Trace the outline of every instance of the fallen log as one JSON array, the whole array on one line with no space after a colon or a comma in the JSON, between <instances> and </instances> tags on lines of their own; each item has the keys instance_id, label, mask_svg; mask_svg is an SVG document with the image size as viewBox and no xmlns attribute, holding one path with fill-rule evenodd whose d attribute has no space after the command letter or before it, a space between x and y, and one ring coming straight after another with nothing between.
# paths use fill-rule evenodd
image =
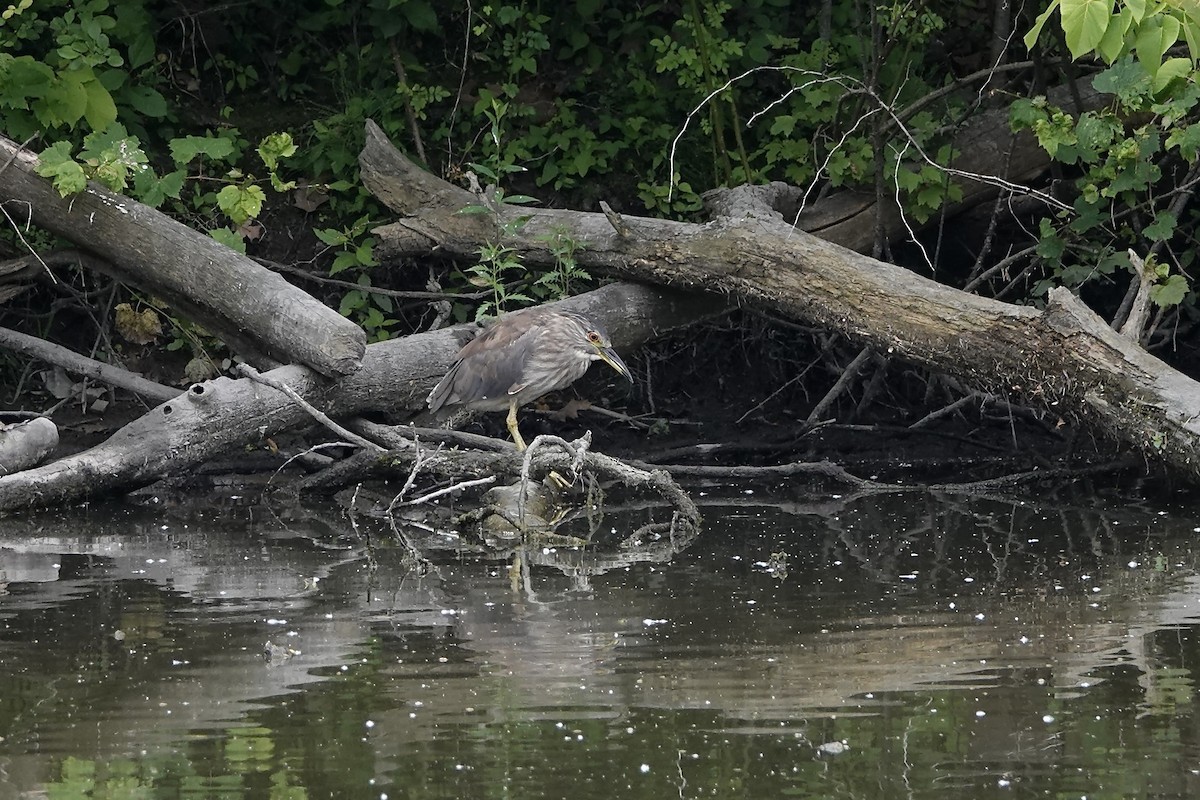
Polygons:
<instances>
[{"instance_id":1,"label":"fallen log","mask_svg":"<svg viewBox=\"0 0 1200 800\"><path fill-rule=\"evenodd\" d=\"M0 203L11 216L34 223L104 258L97 266L116 279L160 297L185 316L204 326L246 359L260 366L299 362L329 377L351 374L359 367L365 346L365 333L355 324L273 272L210 238L132 199L111 192L92 181L83 193L62 198L48 180L36 174L37 156L0 135Z\"/></svg>"},{"instance_id":2,"label":"fallen log","mask_svg":"<svg viewBox=\"0 0 1200 800\"><path fill-rule=\"evenodd\" d=\"M167 476L179 474L233 448L261 442L264 438L311 420L307 413L285 394L253 380L220 377L194 386L120 429L99 446L42 466L0 477L0 511L68 503L101 494L143 486ZM301 365L287 365L266 373L333 418L368 411L411 411L423 407L427 393L451 365L460 347L470 336L469 326L460 326L378 343L368 347L360 371L334 382ZM725 309L724 301L707 295L695 295L619 282L563 301L560 305L604 322L617 349L633 349L660 332L684 326Z\"/></svg>"},{"instance_id":3,"label":"fallen log","mask_svg":"<svg viewBox=\"0 0 1200 800\"><path fill-rule=\"evenodd\" d=\"M76 353L60 345L6 328L0 327L0 348L12 351L21 355L61 367L70 372L109 385L125 389L144 398L161 402L178 396L182 390L155 382L129 371Z\"/></svg>"},{"instance_id":4,"label":"fallen log","mask_svg":"<svg viewBox=\"0 0 1200 800\"><path fill-rule=\"evenodd\" d=\"M49 455L58 444L59 439L57 427L48 418L36 416L28 417L19 413L14 414L8 413L0 413L0 476L23 470L39 463Z\"/></svg>"},{"instance_id":5,"label":"fallen log","mask_svg":"<svg viewBox=\"0 0 1200 800\"><path fill-rule=\"evenodd\" d=\"M704 225L563 210L495 207L492 214L464 216L458 212L478 198L419 169L390 144L377 126L367 122L367 142L360 159L364 183L403 217L377 230L377 253L384 258L425 254L432 250L461 259L473 258L482 244L501 241L529 265L553 265L550 243L563 235L583 245L575 253L580 266L591 271L739 298L784 315L831 329L887 354L965 379L993 394L1016 397L1064 416L1074 413L1194 480L1200 480L1200 385L1117 334L1064 288L1053 290L1044 312L968 294L796 230L781 209L794 197L794 189L783 184L741 187L726 193L715 210L720 216Z\"/></svg>"}]
</instances>

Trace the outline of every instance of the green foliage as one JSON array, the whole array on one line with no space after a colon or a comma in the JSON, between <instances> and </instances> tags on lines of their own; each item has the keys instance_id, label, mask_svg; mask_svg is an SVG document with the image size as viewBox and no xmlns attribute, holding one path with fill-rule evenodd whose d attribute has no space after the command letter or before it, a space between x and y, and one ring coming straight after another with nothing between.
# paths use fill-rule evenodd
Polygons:
<instances>
[{"instance_id":1,"label":"green foliage","mask_svg":"<svg viewBox=\"0 0 1200 800\"><path fill-rule=\"evenodd\" d=\"M571 237L565 229L556 228L552 233L540 239L546 243L555 263L553 268L534 281L532 292L542 300L559 299L573 295L578 287L593 280L591 275L578 265L577 254L584 245Z\"/></svg>"},{"instance_id":2,"label":"green foliage","mask_svg":"<svg viewBox=\"0 0 1200 800\"><path fill-rule=\"evenodd\" d=\"M527 270L513 248L494 242L483 245L480 249L478 262L465 270L470 285L490 291L490 298L477 307L476 320L490 316L497 316L512 308L513 304L528 305L534 303L533 298L519 289L511 288L508 281L524 280L527 276Z\"/></svg>"},{"instance_id":3,"label":"green foliage","mask_svg":"<svg viewBox=\"0 0 1200 800\"><path fill-rule=\"evenodd\" d=\"M167 115L167 103L157 87L158 81L150 67L154 56L153 21L139 3L102 0L40 0L36 3L23 1L9 6L0 17L0 126L9 135L23 139L42 129L68 133L83 124L93 131L106 129L124 109L141 117L158 119Z\"/></svg>"},{"instance_id":4,"label":"green foliage","mask_svg":"<svg viewBox=\"0 0 1200 800\"><path fill-rule=\"evenodd\" d=\"M1024 37L1025 45L1031 49L1055 10L1059 10L1062 30L1072 58L1078 59L1094 53L1110 65L1130 55L1152 81L1151 90L1158 95L1174 82L1189 76L1200 53L1200 14L1194 6L1172 0L1120 0L1115 11L1112 3L1104 0L1052 0L1049 7L1038 17L1033 28ZM1165 57L1180 41L1186 43L1190 57Z\"/></svg>"},{"instance_id":5,"label":"green foliage","mask_svg":"<svg viewBox=\"0 0 1200 800\"><path fill-rule=\"evenodd\" d=\"M373 224L368 216L363 216L341 229L329 228L314 230L315 235L330 250L336 252L328 274L333 276L349 272L341 278L352 277L360 288L348 290L343 296L339 308L341 314L356 321L367 332L369 341L380 341L390 337L391 328L400 322L395 317L395 308L391 296L372 291L371 271L379 265L373 253L375 238L365 235Z\"/></svg>"},{"instance_id":6,"label":"green foliage","mask_svg":"<svg viewBox=\"0 0 1200 800\"><path fill-rule=\"evenodd\" d=\"M1011 118L1014 130L1031 130L1043 148L1057 161L1074 169L1077 194L1071 209L1060 212L1053 227L1044 220L1038 253L1047 262L1049 277L1038 286L1042 290L1057 282L1075 286L1109 277L1116 268L1133 270L1123 252L1129 247L1140 253L1172 253L1171 242L1183 234L1170 187L1182 164L1189 168L1200 166L1200 133L1193 122L1200 98L1194 67L1200 41L1200 18L1178 4L1161 0L1121 0L1116 7L1096 0L1053 0L1024 39L1032 47L1057 9L1068 50L1074 59L1095 54L1109 66L1093 78L1094 88L1113 97L1110 105L1075 115L1049 105L1043 97L1013 104ZM1184 260L1156 262L1149 258L1155 280L1150 299L1162 309L1186 302L1190 290ZM1171 54L1178 43L1186 43L1190 58Z\"/></svg>"},{"instance_id":7,"label":"green foliage","mask_svg":"<svg viewBox=\"0 0 1200 800\"><path fill-rule=\"evenodd\" d=\"M340 308L378 338L409 323L387 296L371 291L379 279L370 237L360 223L384 213L357 179L364 120L377 120L389 137L432 170L457 181L474 173L480 200L465 212L493 216L498 231L471 269L451 275L451 292L483 285L490 296L478 313L563 296L591 280L577 262L583 246L560 232L550 237L555 265L535 268L520 261L508 240L530 217L518 208L538 197L551 204L593 209L601 199L626 212L688 219L702 209L701 194L716 186L773 180L875 189L876 163L883 163L884 193L897 196L913 219L928 220L955 192L940 167L953 155L945 145L946 114L957 109L954 97L904 121L905 129L872 139L880 97L897 109L941 86L947 77L926 55L943 46L952 5L833 1L831 28L823 36L815 17L788 0L687 0L680 4L628 4L601 0L556 4L510 0L468 5L409 0L233 5L188 25L178 25L178 6L156 0L18 0L0 15L0 116L6 132L21 138L43 131L41 171L64 193L82 191L88 178L161 208L242 252L275 234L276 214L301 186L324 195L316 206L296 201L325 247L315 256L329 274L357 285L341 297ZM865 23L878 24L883 50L875 53ZM1181 151L1200 147L1198 135L1171 141Z\"/></svg>"},{"instance_id":8,"label":"green foliage","mask_svg":"<svg viewBox=\"0 0 1200 800\"><path fill-rule=\"evenodd\" d=\"M115 192L125 192L135 174L146 169L148 160L137 138L130 135L120 123L113 123L103 130L94 132L84 138L82 151L77 159L73 156L70 142L60 140L39 155L38 174L50 178L57 191L64 197L85 190L87 180L94 180Z\"/></svg>"}]
</instances>

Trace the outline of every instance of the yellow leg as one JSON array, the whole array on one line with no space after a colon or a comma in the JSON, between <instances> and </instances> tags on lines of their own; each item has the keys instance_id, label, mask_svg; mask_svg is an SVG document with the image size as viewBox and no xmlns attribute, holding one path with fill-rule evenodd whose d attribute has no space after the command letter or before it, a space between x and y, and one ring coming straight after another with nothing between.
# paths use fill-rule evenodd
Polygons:
<instances>
[{"instance_id":1,"label":"yellow leg","mask_svg":"<svg viewBox=\"0 0 1200 800\"><path fill-rule=\"evenodd\" d=\"M518 408L515 403L511 403L506 421L507 427L519 451L525 451L526 445L519 431L516 413Z\"/></svg>"}]
</instances>

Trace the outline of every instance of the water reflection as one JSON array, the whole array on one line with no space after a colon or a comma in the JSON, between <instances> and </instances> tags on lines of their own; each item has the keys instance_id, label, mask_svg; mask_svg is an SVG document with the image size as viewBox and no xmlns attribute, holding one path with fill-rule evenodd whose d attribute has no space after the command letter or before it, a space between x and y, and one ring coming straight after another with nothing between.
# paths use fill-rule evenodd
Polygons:
<instances>
[{"instance_id":1,"label":"water reflection","mask_svg":"<svg viewBox=\"0 0 1200 800\"><path fill-rule=\"evenodd\" d=\"M1194 698L1200 570L1191 511L1146 508L1097 495L1078 498L968 498L915 493L899 495L707 498L703 535L669 562L670 544L637 553L538 547L523 552L524 575L461 540L433 533L412 540L424 563L367 520L353 527L335 510L229 504L220 508L109 507L67 515L0 521L0 710L0 797L96 795L306 797L701 797L833 796L942 798L1056 794L1095 797L1187 797L1197 788Z\"/></svg>"}]
</instances>

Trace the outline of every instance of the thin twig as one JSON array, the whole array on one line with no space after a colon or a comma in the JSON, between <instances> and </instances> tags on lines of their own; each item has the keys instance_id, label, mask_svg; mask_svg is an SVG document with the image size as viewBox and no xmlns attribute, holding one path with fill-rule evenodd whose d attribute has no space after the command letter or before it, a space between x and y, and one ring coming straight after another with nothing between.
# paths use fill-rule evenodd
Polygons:
<instances>
[{"instance_id":1,"label":"thin twig","mask_svg":"<svg viewBox=\"0 0 1200 800\"><path fill-rule=\"evenodd\" d=\"M288 273L316 283L361 291L365 293L402 299L427 300L473 300L491 296L491 292L453 293L413 290L396 290L370 286L363 286L357 283L316 275L306 270L255 256L254 260L259 264L275 271Z\"/></svg>"},{"instance_id":2,"label":"thin twig","mask_svg":"<svg viewBox=\"0 0 1200 800\"><path fill-rule=\"evenodd\" d=\"M157 383L125 369L86 357L60 345L6 328L0 328L0 346L22 355L61 367L65 370L97 381L106 385L119 387L142 397L158 402L164 402L180 395L182 390Z\"/></svg>"},{"instance_id":3,"label":"thin twig","mask_svg":"<svg viewBox=\"0 0 1200 800\"><path fill-rule=\"evenodd\" d=\"M392 57L394 68L401 86L406 90L403 96L403 103L418 157L424 165L429 166L421 136L417 118L413 106L411 98L411 91L407 79L402 57L396 43L396 39L394 35L388 38L388 43Z\"/></svg>"},{"instance_id":4,"label":"thin twig","mask_svg":"<svg viewBox=\"0 0 1200 800\"><path fill-rule=\"evenodd\" d=\"M236 371L240 374L254 381L270 387L284 394L320 423L342 437L362 448L378 452L386 452L387 449L339 425L299 395L294 389L278 380L258 372L255 368L245 363L237 364Z\"/></svg>"},{"instance_id":5,"label":"thin twig","mask_svg":"<svg viewBox=\"0 0 1200 800\"><path fill-rule=\"evenodd\" d=\"M447 487L432 492L411 500L404 501L403 505L415 505L429 502L442 496L455 492L478 486L494 484L498 477L493 475L478 479L463 481Z\"/></svg>"},{"instance_id":6,"label":"thin twig","mask_svg":"<svg viewBox=\"0 0 1200 800\"><path fill-rule=\"evenodd\" d=\"M50 268L28 241L22 233L19 226L9 213L5 206L5 202L0 202L0 210L9 222L17 236L33 256L37 259L51 279L54 284L60 283L53 273ZM31 221L32 209L32 205L26 202L29 207L29 215ZM23 202L25 201L14 201L12 202Z\"/></svg>"}]
</instances>

